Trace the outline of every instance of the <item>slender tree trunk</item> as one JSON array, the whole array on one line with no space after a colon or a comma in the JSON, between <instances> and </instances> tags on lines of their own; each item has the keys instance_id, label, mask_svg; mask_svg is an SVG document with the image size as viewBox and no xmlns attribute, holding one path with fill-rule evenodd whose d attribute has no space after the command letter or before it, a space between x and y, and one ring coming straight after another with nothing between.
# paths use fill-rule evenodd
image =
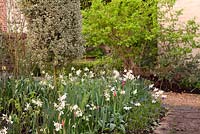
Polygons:
<instances>
[{"instance_id":1,"label":"slender tree trunk","mask_svg":"<svg viewBox=\"0 0 200 134\"><path fill-rule=\"evenodd\" d=\"M54 86L56 90L57 88L57 67L58 66L54 65L54 73L53 77L54 75L53 80L54 78L53 82L54 80Z\"/></svg>"}]
</instances>

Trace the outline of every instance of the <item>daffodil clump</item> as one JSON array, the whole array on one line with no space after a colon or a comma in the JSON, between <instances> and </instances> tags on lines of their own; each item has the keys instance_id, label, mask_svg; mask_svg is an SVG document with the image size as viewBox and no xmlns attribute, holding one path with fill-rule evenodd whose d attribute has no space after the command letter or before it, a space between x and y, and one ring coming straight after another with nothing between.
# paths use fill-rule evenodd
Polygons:
<instances>
[{"instance_id":1,"label":"daffodil clump","mask_svg":"<svg viewBox=\"0 0 200 134\"><path fill-rule=\"evenodd\" d=\"M148 93L148 89L153 88L153 86L145 86L143 80L138 76L134 76L131 70L125 70L121 72L114 70L110 76L106 75L106 71L100 71L99 73L95 73L87 68L84 68L83 70L71 68L71 73L66 75L62 74L58 76L58 85L56 89L54 88L53 81L53 77L43 71L44 78L24 78L16 80L11 79L7 82L6 87L0 90L0 134L4 134L9 133L13 134L26 133L40 133L49 134L53 133L74 134L116 133L137 132L138 130L147 129L159 116L162 109L159 100L158 95L161 95L161 91L154 91L155 94Z\"/></svg>"}]
</instances>

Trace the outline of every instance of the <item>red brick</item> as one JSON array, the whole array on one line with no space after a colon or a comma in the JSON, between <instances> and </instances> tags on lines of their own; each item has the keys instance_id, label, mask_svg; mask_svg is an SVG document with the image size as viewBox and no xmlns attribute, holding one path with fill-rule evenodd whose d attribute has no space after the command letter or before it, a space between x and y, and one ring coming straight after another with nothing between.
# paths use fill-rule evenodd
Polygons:
<instances>
[{"instance_id":1,"label":"red brick","mask_svg":"<svg viewBox=\"0 0 200 134\"><path fill-rule=\"evenodd\" d=\"M0 0L0 28L4 31L8 30L7 29L7 17L6 4L6 0Z\"/></svg>"}]
</instances>

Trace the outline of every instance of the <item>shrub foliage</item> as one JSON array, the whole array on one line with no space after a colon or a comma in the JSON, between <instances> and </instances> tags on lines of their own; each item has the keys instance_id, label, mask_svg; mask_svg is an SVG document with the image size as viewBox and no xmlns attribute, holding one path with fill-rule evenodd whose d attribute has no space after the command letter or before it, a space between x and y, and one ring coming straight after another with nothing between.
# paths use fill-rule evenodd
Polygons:
<instances>
[{"instance_id":1,"label":"shrub foliage","mask_svg":"<svg viewBox=\"0 0 200 134\"><path fill-rule=\"evenodd\" d=\"M106 4L104 1L98 0L94 0L90 8L83 11L83 15L84 19L83 24L83 33L86 40L86 45L91 46L92 45L98 46L103 44L111 46L116 53L122 57L126 63L129 57L140 64L143 59L144 61L143 57L148 57L156 54L157 48L155 41L157 34L158 27L157 18L157 2L154 0L143 1L141 0L114 0ZM127 68L132 68L133 65L130 64L130 60L126 65ZM154 62L150 62L149 65ZM148 51L148 53L145 52Z\"/></svg>"},{"instance_id":2,"label":"shrub foliage","mask_svg":"<svg viewBox=\"0 0 200 134\"><path fill-rule=\"evenodd\" d=\"M56 1L48 0L41 0L43 1L35 0L22 0L19 2L22 10L28 22L28 36L30 49L32 54L32 58L41 66L39 67L44 67L47 65L51 65L58 66L66 64L74 58L82 56L84 49L82 45L83 41L81 34L81 24L80 1L74 0L54 0Z\"/></svg>"},{"instance_id":3,"label":"shrub foliage","mask_svg":"<svg viewBox=\"0 0 200 134\"><path fill-rule=\"evenodd\" d=\"M83 11L83 34L86 40L86 45L91 46L107 45L111 47L116 56L121 58L125 68L133 69L134 73L147 77L149 77L152 73L156 74L159 78L168 80L171 82L180 83L184 83L189 81L198 85L198 73L194 73L186 70L194 70L194 68L198 69L199 63L190 63L194 61L198 61L198 57L191 56L192 50L199 47L199 25L194 20L190 20L186 23L179 23L179 17L182 13L182 10L175 11L173 7L176 0L112 0L111 2L107 3L101 0L93 0L91 6ZM185 69L180 76L180 68ZM195 67L186 65L189 63L196 66ZM193 80L194 76L197 79ZM147 67L150 67L150 71Z\"/></svg>"}]
</instances>

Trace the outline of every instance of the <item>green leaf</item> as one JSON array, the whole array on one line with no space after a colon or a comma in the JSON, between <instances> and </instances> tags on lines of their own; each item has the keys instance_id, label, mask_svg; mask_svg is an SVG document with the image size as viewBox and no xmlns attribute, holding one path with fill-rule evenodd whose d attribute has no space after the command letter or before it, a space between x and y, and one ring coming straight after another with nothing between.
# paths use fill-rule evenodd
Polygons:
<instances>
[{"instance_id":1,"label":"green leaf","mask_svg":"<svg viewBox=\"0 0 200 134\"><path fill-rule=\"evenodd\" d=\"M111 131L112 131L116 128L116 124L112 123L109 123L110 132Z\"/></svg>"},{"instance_id":2,"label":"green leaf","mask_svg":"<svg viewBox=\"0 0 200 134\"><path fill-rule=\"evenodd\" d=\"M124 125L120 124L119 128L123 133L127 133L126 132Z\"/></svg>"}]
</instances>

